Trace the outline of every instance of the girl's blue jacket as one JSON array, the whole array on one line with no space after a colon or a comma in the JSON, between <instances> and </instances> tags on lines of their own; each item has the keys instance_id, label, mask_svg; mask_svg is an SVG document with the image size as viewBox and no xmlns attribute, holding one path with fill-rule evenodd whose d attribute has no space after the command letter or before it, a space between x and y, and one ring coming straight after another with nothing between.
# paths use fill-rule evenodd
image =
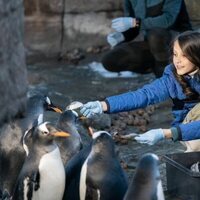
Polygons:
<instances>
[{"instance_id":1,"label":"girl's blue jacket","mask_svg":"<svg viewBox=\"0 0 200 200\"><path fill-rule=\"evenodd\" d=\"M154 104L165 101L165 100L172 99L175 104L172 108L172 112L174 119L172 123L173 135L173 140L191 140L200 138L200 121L196 121L186 124L182 124L182 122L186 116L189 111L198 103L198 100L194 101L186 101L186 96L183 92L182 87L176 79L173 73L174 68L175 67L171 64L166 67L162 77L156 80L151 83L144 86L142 88L135 91L128 92L120 95L113 96L106 98L106 102L108 106L108 113L113 113L134 110L134 109L143 108L149 105ZM188 82L193 90L200 94L200 81L198 77L192 77L187 75L185 77Z\"/></svg>"}]
</instances>

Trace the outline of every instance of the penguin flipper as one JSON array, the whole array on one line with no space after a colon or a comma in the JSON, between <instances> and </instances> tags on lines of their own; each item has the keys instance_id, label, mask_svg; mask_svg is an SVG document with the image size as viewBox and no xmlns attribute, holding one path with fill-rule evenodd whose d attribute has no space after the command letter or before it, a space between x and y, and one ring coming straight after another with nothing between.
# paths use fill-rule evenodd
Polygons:
<instances>
[{"instance_id":1,"label":"penguin flipper","mask_svg":"<svg viewBox=\"0 0 200 200\"><path fill-rule=\"evenodd\" d=\"M34 188L33 188L35 191L39 189L40 185L39 182L40 184L40 176L39 171L35 171L37 172L32 173L32 174L30 181L31 185L32 184Z\"/></svg>"},{"instance_id":2,"label":"penguin flipper","mask_svg":"<svg viewBox=\"0 0 200 200\"><path fill-rule=\"evenodd\" d=\"M31 174L23 176L23 179L22 177L18 180L20 180L17 185L14 193L13 199L17 199L16 200L20 199L21 194L24 193L21 191L25 191L25 188L27 188L29 189L26 189L27 193L28 194L24 194L28 197L28 196L32 196L32 192L38 190L40 185L39 184L40 180L40 176L39 171L36 171Z\"/></svg>"}]
</instances>

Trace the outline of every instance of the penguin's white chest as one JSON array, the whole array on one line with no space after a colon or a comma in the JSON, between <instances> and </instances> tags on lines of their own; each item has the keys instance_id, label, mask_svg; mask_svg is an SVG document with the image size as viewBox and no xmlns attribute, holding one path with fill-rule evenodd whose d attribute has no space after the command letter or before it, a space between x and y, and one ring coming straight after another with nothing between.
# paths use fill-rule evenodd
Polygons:
<instances>
[{"instance_id":1,"label":"penguin's white chest","mask_svg":"<svg viewBox=\"0 0 200 200\"><path fill-rule=\"evenodd\" d=\"M32 199L35 200L62 200L63 194L64 194L65 182L65 172L63 164L60 156L60 152L58 148L55 149L55 150L42 156L39 165L40 181L40 185L38 190L37 191L33 191L33 195Z\"/></svg>"},{"instance_id":2,"label":"penguin's white chest","mask_svg":"<svg viewBox=\"0 0 200 200\"><path fill-rule=\"evenodd\" d=\"M87 184L86 185L87 173L87 164L89 159L93 156L93 152L91 152L88 157L85 161L81 169L80 179L79 188L79 194L80 200L86 200ZM100 190L97 189L96 191L97 193L97 200L100 200L100 195L101 197Z\"/></svg>"},{"instance_id":3,"label":"penguin's white chest","mask_svg":"<svg viewBox=\"0 0 200 200\"><path fill-rule=\"evenodd\" d=\"M80 200L85 200L86 194L87 185L86 185L87 169L87 163L89 158L87 158L82 167L80 177L79 190Z\"/></svg>"}]
</instances>

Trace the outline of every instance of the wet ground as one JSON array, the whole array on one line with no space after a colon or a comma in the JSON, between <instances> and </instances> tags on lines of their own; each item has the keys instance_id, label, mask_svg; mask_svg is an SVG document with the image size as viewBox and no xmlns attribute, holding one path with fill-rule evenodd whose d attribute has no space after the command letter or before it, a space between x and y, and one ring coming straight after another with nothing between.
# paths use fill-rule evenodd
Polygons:
<instances>
[{"instance_id":1,"label":"wet ground","mask_svg":"<svg viewBox=\"0 0 200 200\"><path fill-rule=\"evenodd\" d=\"M69 64L64 61L59 62L55 59L44 59L42 60L32 60L27 62L30 89L36 89L41 91L48 92L53 102L60 105L64 108L68 104L73 101L80 101L84 103L91 100L102 99L109 95L118 94L130 90L134 90L155 79L153 74L141 75L134 78L103 78L94 72L89 70L87 61L76 65ZM174 143L171 141L164 141L152 146L142 145L137 143L133 140L131 140L124 144L117 143L116 148L119 154L119 158L128 174L129 178L133 176L138 160L143 153L153 152L162 158L163 155L171 153L183 152L183 147L178 143ZM164 102L157 107L150 117L150 121L147 127L148 129L155 128L168 128L172 119L170 111L170 102ZM164 190L166 190L166 179L165 164L161 159L160 169ZM56 121L58 117L58 114L52 113L48 114L46 118L51 121ZM131 132L131 129L135 131L134 127L128 127L127 133ZM168 197L167 197L167 199L173 199Z\"/></svg>"}]
</instances>

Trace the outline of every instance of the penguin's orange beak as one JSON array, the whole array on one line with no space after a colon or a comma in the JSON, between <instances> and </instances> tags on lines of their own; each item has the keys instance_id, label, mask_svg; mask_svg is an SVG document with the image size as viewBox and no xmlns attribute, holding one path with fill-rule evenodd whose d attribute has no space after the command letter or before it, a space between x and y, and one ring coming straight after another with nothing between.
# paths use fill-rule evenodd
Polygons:
<instances>
[{"instance_id":1,"label":"penguin's orange beak","mask_svg":"<svg viewBox=\"0 0 200 200\"><path fill-rule=\"evenodd\" d=\"M89 126L88 128L88 132L91 137L93 137L91 136L95 133L94 132L92 128L92 127Z\"/></svg>"},{"instance_id":2,"label":"penguin's orange beak","mask_svg":"<svg viewBox=\"0 0 200 200\"><path fill-rule=\"evenodd\" d=\"M51 107L51 109L58 113L62 113L62 110L60 108L56 107Z\"/></svg>"},{"instance_id":3,"label":"penguin's orange beak","mask_svg":"<svg viewBox=\"0 0 200 200\"><path fill-rule=\"evenodd\" d=\"M80 116L79 118L80 120L84 120L88 118L84 116Z\"/></svg>"},{"instance_id":4,"label":"penguin's orange beak","mask_svg":"<svg viewBox=\"0 0 200 200\"><path fill-rule=\"evenodd\" d=\"M52 102L50 105L49 103L47 108L49 111L53 111L58 113L62 113L62 108L61 110L60 106L54 105Z\"/></svg>"},{"instance_id":5,"label":"penguin's orange beak","mask_svg":"<svg viewBox=\"0 0 200 200\"><path fill-rule=\"evenodd\" d=\"M69 133L62 131L59 131L52 133L53 136L58 137L68 137L71 135Z\"/></svg>"}]
</instances>

